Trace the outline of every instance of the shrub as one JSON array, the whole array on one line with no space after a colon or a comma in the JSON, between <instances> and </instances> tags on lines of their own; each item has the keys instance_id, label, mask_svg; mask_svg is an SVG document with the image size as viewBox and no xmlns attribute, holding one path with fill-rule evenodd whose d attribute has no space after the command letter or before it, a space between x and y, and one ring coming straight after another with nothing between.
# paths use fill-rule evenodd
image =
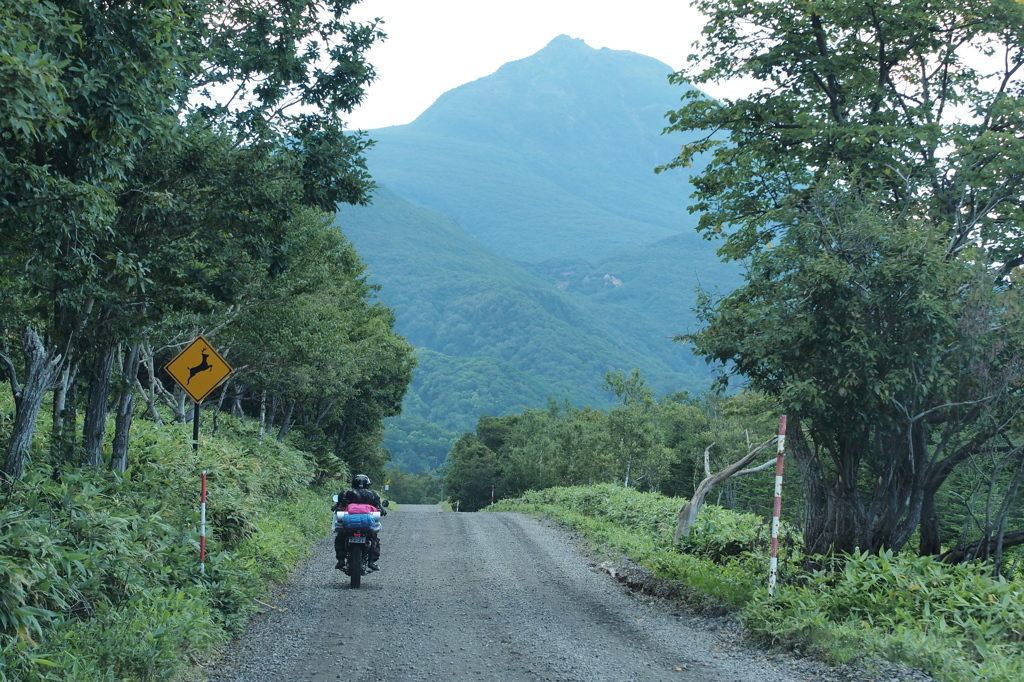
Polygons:
<instances>
[{"instance_id":1,"label":"shrub","mask_svg":"<svg viewBox=\"0 0 1024 682\"><path fill-rule=\"evenodd\" d=\"M269 581L282 579L311 546L329 533L326 493L309 489L315 467L303 453L273 440L258 445L253 428L222 416L220 435L203 440L198 455L191 449L189 426L172 424L162 428L141 420L133 426L132 462L124 474L62 465L59 472L38 462L6 489L0 513L0 682L50 680L101 682L129 679L142 681L171 679L185 667L211 653L227 636L240 630ZM204 574L198 570L199 471L208 470L207 560Z\"/></svg>"},{"instance_id":2,"label":"shrub","mask_svg":"<svg viewBox=\"0 0 1024 682\"><path fill-rule=\"evenodd\" d=\"M890 551L878 555L856 554L848 558L839 572L816 572L802 585L792 584L781 587L775 601L752 600L744 617L749 628L763 640L798 648L869 650L879 656L912 664L944 680L980 679L1007 682L1024 678L1024 656L1020 653L1024 636L1024 590L1020 584L989 576L986 567L979 565L947 565L928 557L893 556Z\"/></svg>"}]
</instances>

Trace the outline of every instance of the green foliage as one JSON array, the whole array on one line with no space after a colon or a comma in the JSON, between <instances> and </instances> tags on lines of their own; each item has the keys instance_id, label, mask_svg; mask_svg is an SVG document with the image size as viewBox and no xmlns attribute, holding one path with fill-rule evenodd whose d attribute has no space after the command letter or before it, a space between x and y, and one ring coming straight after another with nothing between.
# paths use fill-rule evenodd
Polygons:
<instances>
[{"instance_id":1,"label":"green foliage","mask_svg":"<svg viewBox=\"0 0 1024 682\"><path fill-rule=\"evenodd\" d=\"M303 453L275 441L256 442L255 426L223 417L218 437L202 437L198 458L189 444L190 426L158 427L149 421L135 424L136 457L123 475L86 468L32 466L22 479L7 485L0 516L0 679L33 682L37 680L171 680L190 664L209 656L228 636L239 631L269 581L281 579L329 529L323 496L309 490L314 468ZM198 571L198 473L208 469L207 561L205 575Z\"/></svg>"},{"instance_id":2,"label":"green foliage","mask_svg":"<svg viewBox=\"0 0 1024 682\"><path fill-rule=\"evenodd\" d=\"M445 495L447 499L459 502L459 511L477 511L491 502L492 487L496 485L495 458L492 452L475 437L468 433L456 442L442 471L445 475L446 489Z\"/></svg>"},{"instance_id":3,"label":"green foliage","mask_svg":"<svg viewBox=\"0 0 1024 682\"><path fill-rule=\"evenodd\" d=\"M249 396L248 411L255 414L262 408L251 401L267 392L273 407L285 412L275 436L288 437L315 456L318 480L342 477L345 468L372 473L379 471L387 455L379 448L383 420L398 414L416 362L410 345L394 333L394 312L376 300L377 287L366 282L365 266L349 240L319 213L309 212L288 226L294 243L287 256L287 267L274 277L255 277L246 289L252 301L228 326L232 361L244 368L232 378L237 390Z\"/></svg>"},{"instance_id":4,"label":"green foliage","mask_svg":"<svg viewBox=\"0 0 1024 682\"><path fill-rule=\"evenodd\" d=\"M953 471L994 448L1012 453L991 470L1020 470L1020 433L1010 431L1022 408L1017 391L1024 374L1018 351L1024 341L1018 269L1024 261L1024 240L1017 226L1022 205L1016 188L1020 174L1022 120L1019 41L1024 29L1024 5L1018 2L779 3L699 0L695 5L709 16L691 69L672 78L683 86L684 107L669 114L670 130L690 135L670 167L686 167L702 154L712 159L696 179L693 210L702 213L698 230L721 242L721 257L749 264L744 285L726 297L704 295L697 310L704 329L681 337L730 374L778 400L793 425L792 451L801 467L807 492L805 539L809 552L902 549L916 532L922 554L942 553L941 539L955 532L936 506L936 494ZM976 516L997 519L965 533L958 554L974 541L999 564L1000 531L1016 501L1012 475L989 488L1003 499ZM740 75L756 80L756 89L747 97L717 103L692 89L691 83L720 82ZM987 74L965 55L970 53L1004 54Z\"/></svg>"},{"instance_id":5,"label":"green foliage","mask_svg":"<svg viewBox=\"0 0 1024 682\"><path fill-rule=\"evenodd\" d=\"M745 623L762 640L806 650L825 651L832 648L863 651L913 665L944 681L972 679L1003 682L1020 679L1024 671L1021 643L1024 639L1024 594L1019 583L989 577L983 565L945 565L929 557L894 556L889 551L873 556L865 552L849 556L840 572L816 572L802 584L783 585L774 602L753 601L745 614Z\"/></svg>"},{"instance_id":6,"label":"green foliage","mask_svg":"<svg viewBox=\"0 0 1024 682\"><path fill-rule=\"evenodd\" d=\"M268 302L269 280L298 267L310 228L329 231L322 218L340 201L364 203L372 186L361 154L369 143L362 134L346 132L341 116L357 105L374 74L363 55L382 35L375 22L361 24L346 17L356 0L288 0L255 6L242 2L163 0L110 7L74 0L59 5L48 2L0 9L0 95L0 219L6 239L0 258L0 319L6 332L0 342L0 368L19 400L20 419L3 468L8 475L21 476L43 391L33 387L54 386L54 424L60 428L49 444L62 459L76 460L77 410L87 408L81 439L94 466L104 463L100 449L112 380L111 359L124 353L115 390L124 416L115 462L123 463L136 369L132 364L142 348L153 380L153 349L171 348L202 326L220 328L241 312ZM408 347L392 336L390 312L378 305L376 319L342 323L342 312L315 320L343 348L338 327L351 334L345 341L376 346L363 366L324 352L324 345L282 333L269 338L305 340L322 379L357 384L344 420L363 423L351 435L362 450L383 417L394 414L409 379ZM316 264L334 255L348 260L338 276L292 309L308 325L327 301L352 313L371 296L346 245L327 244ZM47 341L40 353L29 343L17 358L10 341L38 336ZM214 101L210 93L233 93L229 103ZM278 314L277 322L298 327L297 321ZM352 373L338 380L340 366L352 367ZM325 456L324 476L337 470Z\"/></svg>"},{"instance_id":7,"label":"green foliage","mask_svg":"<svg viewBox=\"0 0 1024 682\"><path fill-rule=\"evenodd\" d=\"M442 428L435 423L408 414L409 410L408 405L414 394L409 393L403 403L403 414L385 421L386 430L383 445L391 454L391 459L395 466L412 473L435 470L450 450L460 433ZM422 365L418 363L415 376L424 377ZM410 391L416 390L410 386Z\"/></svg>"},{"instance_id":8,"label":"green foliage","mask_svg":"<svg viewBox=\"0 0 1024 682\"><path fill-rule=\"evenodd\" d=\"M706 394L693 399L685 394L673 394L656 401L641 375L636 370L625 377L618 373L606 374L606 388L619 396L620 404L606 412L589 408L577 409L567 401L561 406L550 398L546 410L531 410L501 417L481 416L474 432L463 437L450 452L445 464L446 498L454 502L462 492L495 485L496 498L514 497L528 490L612 482L625 485L628 471L630 487L684 495L692 493L703 476L703 454L706 447L714 443L713 472L746 455L751 439L766 440L777 427L778 418L772 401L756 394L742 393L727 397ZM771 508L770 481L768 473L722 482L714 498L721 506L768 515ZM485 472L490 481L475 480L467 486L458 478L472 471L475 478ZM787 519L799 517L799 507L786 506ZM798 499L801 487L795 479L791 488ZM486 460L487 465L482 471L478 465Z\"/></svg>"},{"instance_id":9,"label":"green foliage","mask_svg":"<svg viewBox=\"0 0 1024 682\"><path fill-rule=\"evenodd\" d=\"M670 452L664 445L664 435L656 418L656 406L653 390L647 385L638 369L634 369L626 378L619 372L605 375L605 390L614 393L618 399L618 405L608 411L608 422L609 436L616 455L618 469L622 473L625 487L648 478L648 486L659 489L661 479L667 469Z\"/></svg>"}]
</instances>

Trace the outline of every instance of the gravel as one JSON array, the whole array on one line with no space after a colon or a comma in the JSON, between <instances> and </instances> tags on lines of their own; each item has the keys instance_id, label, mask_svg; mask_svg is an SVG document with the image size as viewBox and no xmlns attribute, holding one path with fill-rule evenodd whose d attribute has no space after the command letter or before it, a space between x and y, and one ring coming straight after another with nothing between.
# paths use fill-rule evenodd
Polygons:
<instances>
[{"instance_id":1,"label":"gravel","mask_svg":"<svg viewBox=\"0 0 1024 682\"><path fill-rule=\"evenodd\" d=\"M572 534L548 522L513 513L444 513L434 506L404 505L383 520L381 571L363 577L360 589L352 590L345 575L334 569L333 544L329 538L320 542L286 585L261 600L266 610L252 619L244 636L230 645L218 662L204 671L209 682L328 681L540 680L581 682L659 680L718 682L794 682L798 681L915 682L933 679L918 671L880 661L835 668L810 659L768 653L748 646L736 622L725 616L696 613L682 605L669 586L622 558L596 556Z\"/></svg>"}]
</instances>

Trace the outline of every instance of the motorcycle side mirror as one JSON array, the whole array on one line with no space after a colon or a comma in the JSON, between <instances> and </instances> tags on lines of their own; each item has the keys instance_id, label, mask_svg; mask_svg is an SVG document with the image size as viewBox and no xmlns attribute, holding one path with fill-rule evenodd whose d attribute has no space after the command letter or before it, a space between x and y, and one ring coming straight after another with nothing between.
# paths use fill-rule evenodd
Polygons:
<instances>
[{"instance_id":1,"label":"motorcycle side mirror","mask_svg":"<svg viewBox=\"0 0 1024 682\"><path fill-rule=\"evenodd\" d=\"M389 501L387 500L383 500L382 503L382 507L388 507L389 505Z\"/></svg>"}]
</instances>

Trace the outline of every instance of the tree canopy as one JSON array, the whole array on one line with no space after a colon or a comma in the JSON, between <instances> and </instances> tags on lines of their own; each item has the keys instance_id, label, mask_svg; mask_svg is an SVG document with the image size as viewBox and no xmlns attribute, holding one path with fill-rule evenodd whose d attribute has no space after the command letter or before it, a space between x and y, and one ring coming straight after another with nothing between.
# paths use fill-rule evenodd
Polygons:
<instances>
[{"instance_id":1,"label":"tree canopy","mask_svg":"<svg viewBox=\"0 0 1024 682\"><path fill-rule=\"evenodd\" d=\"M1018 2L754 2L699 0L696 4L709 18L691 70L675 74L675 81L699 84L746 76L757 84L750 96L720 102L688 90L683 108L669 114L669 131L705 132L662 169L689 165L699 153L710 153L708 167L696 178L693 211L702 211L699 230L721 241L720 255L747 264L745 284L728 297L705 296L699 309L705 328L685 337L700 354L722 363L724 380L733 375L776 397L795 421L790 442L807 489L805 544L811 552L900 549L917 531L923 553L937 554L955 532L936 510L935 497L954 471L993 455L1013 472L1023 466L1020 422L1024 335L1021 319L1020 265L1024 262L1024 233L1021 229L1022 65L1024 58L1024 5ZM959 543L973 543L973 556L996 556L1010 539L1005 512L964 527Z\"/></svg>"},{"instance_id":2,"label":"tree canopy","mask_svg":"<svg viewBox=\"0 0 1024 682\"><path fill-rule=\"evenodd\" d=\"M0 11L4 30L0 42L0 222L3 226L0 369L16 396L17 419L3 471L17 478L22 472L44 391L53 390L53 458L104 464L103 429L112 401L120 406L112 465L122 467L135 394L144 395L156 420L155 405L161 397L184 419L184 397L165 385L156 368L196 332L221 333L224 351L257 333L260 313L284 327L283 336L301 346L281 351L291 364L286 370L259 354L243 357L255 387L271 391L271 404L289 405L281 437L298 417L295 398L325 398L338 415L350 397L374 395L326 428L378 450L381 419L396 413L411 372L408 344L393 334L393 314L374 300L376 290L364 282L360 259L330 220L338 202L365 203L372 187L362 154L369 142L360 132L347 131L343 117L358 103L374 74L364 52L383 35L377 21L360 24L347 17L356 0L286 0L256 4L231 0L159 0L130 4L66 0L7 4ZM322 430L331 420L323 405L311 420Z\"/></svg>"}]
</instances>

